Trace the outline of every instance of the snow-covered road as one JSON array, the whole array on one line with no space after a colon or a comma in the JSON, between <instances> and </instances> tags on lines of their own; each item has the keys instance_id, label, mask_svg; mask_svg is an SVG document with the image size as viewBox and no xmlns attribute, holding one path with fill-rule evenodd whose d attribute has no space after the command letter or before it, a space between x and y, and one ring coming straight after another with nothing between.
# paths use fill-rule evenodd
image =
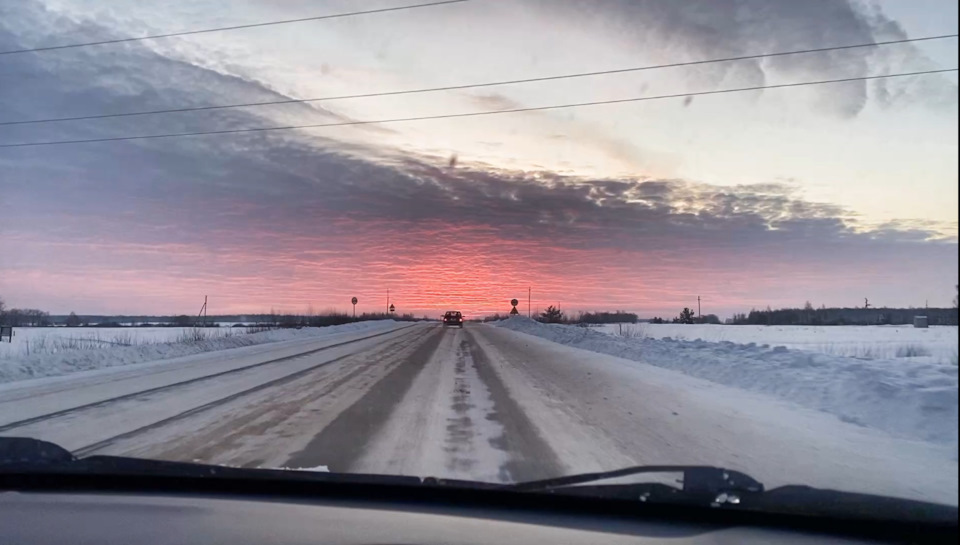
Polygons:
<instances>
[{"instance_id":1,"label":"snow-covered road","mask_svg":"<svg viewBox=\"0 0 960 545\"><path fill-rule=\"evenodd\" d=\"M833 415L664 369L565 346L504 328L470 324L464 329L443 329L435 324L398 324L375 332L359 331L312 341L287 341L154 363L5 385L0 391L0 434L48 439L85 454L102 453L258 467L328 467L333 471L405 474L511 482L640 464L702 464L723 466L747 472L769 486L796 484L885 494L957 504L957 458L950 446L896 438L877 430L844 422Z\"/></svg>"}]
</instances>

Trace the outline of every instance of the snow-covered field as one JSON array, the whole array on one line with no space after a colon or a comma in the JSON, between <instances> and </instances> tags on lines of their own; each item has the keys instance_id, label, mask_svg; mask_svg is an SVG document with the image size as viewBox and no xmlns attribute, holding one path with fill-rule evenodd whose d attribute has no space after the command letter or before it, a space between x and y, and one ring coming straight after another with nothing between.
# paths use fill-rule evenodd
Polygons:
<instances>
[{"instance_id":1,"label":"snow-covered field","mask_svg":"<svg viewBox=\"0 0 960 545\"><path fill-rule=\"evenodd\" d=\"M196 330L191 327L161 327L79 328L57 327L17 327L11 343L0 343L0 359L19 358L33 354L55 352L72 347L77 348L104 348L112 346L132 346L150 344L175 342L191 335ZM219 327L221 328L204 328L199 330L205 338L218 338L247 333L247 328Z\"/></svg>"},{"instance_id":2,"label":"snow-covered field","mask_svg":"<svg viewBox=\"0 0 960 545\"><path fill-rule=\"evenodd\" d=\"M616 337L582 327L545 325L517 318L496 327L469 323L465 329L443 329L434 324L368 322L331 328L275 331L208 341L210 349L249 339L271 343L198 354L200 343L172 343L55 354L0 368L18 375L0 386L0 434L48 439L82 455L112 454L249 467L326 468L334 472L382 473L511 482L648 464L716 465L746 472L770 487L800 484L957 504L957 367L927 363L906 366L902 360L862 360L746 344ZM273 335L290 336L278 343Z\"/></svg>"},{"instance_id":3,"label":"snow-covered field","mask_svg":"<svg viewBox=\"0 0 960 545\"><path fill-rule=\"evenodd\" d=\"M496 325L566 345L678 371L714 382L772 396L795 404L829 413L846 422L884 431L896 437L957 446L958 432L958 368L955 364L932 362L927 358L900 357L865 359L787 348L773 339L797 339L800 347L814 345L817 332L772 327L769 331L738 326L638 325L638 333L632 337L607 334L594 328L539 323L525 318L511 318ZM929 328L926 347L949 343L950 334L956 351L957 328ZM920 343L925 331L900 328L876 328L903 343ZM863 342L869 328L827 328L835 343L840 343L844 332L862 337L851 342ZM686 331L687 338L708 337L714 340L677 340L676 336ZM749 338L750 331L756 332L756 337ZM720 340L723 333L731 336Z\"/></svg>"},{"instance_id":4,"label":"snow-covered field","mask_svg":"<svg viewBox=\"0 0 960 545\"><path fill-rule=\"evenodd\" d=\"M916 362L957 364L958 350L958 328L954 326L935 326L925 329L920 329L909 326L788 326L722 325L696 324L692 325L639 323L635 324L610 324L597 327L598 331L620 336L648 337L653 339L698 340L713 342L725 341L740 344L754 343L758 345L778 346L836 356L843 356L866 359L883 359L906 358Z\"/></svg>"},{"instance_id":5,"label":"snow-covered field","mask_svg":"<svg viewBox=\"0 0 960 545\"><path fill-rule=\"evenodd\" d=\"M56 376L82 371L174 358L218 350L296 339L312 339L328 335L385 329L392 327L397 323L392 320L362 322L319 328L286 329L252 332L247 328L206 328L202 329L157 327L145 328L16 328L12 343L0 343L0 383L43 377Z\"/></svg>"}]
</instances>

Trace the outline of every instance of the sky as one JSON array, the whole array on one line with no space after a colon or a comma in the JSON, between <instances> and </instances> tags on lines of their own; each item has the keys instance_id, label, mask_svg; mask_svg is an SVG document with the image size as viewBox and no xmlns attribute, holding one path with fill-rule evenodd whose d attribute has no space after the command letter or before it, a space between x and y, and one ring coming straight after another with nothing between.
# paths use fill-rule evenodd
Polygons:
<instances>
[{"instance_id":1,"label":"sky","mask_svg":"<svg viewBox=\"0 0 960 545\"><path fill-rule=\"evenodd\" d=\"M726 316L755 307L824 306L950 306L958 273L958 137L956 72L943 74L496 115L274 131L0 149L0 296L8 305L87 314L190 314L209 296L211 313L349 309L351 296L359 299L358 311L385 310L388 292L398 311L432 315L451 308L475 315L509 311L509 299L532 295L533 310L555 304L566 310L622 310L669 317L702 299L704 311ZM651 0L475 0L448 5L179 37L0 56L0 144L363 121L515 109L958 67L956 39L437 92L90 120L10 125L2 122L347 95L473 84L957 33L957 2L948 0L889 1ZM253 0L144 2L73 0L0 0L0 51L334 14L419 3L396 0Z\"/></svg>"}]
</instances>

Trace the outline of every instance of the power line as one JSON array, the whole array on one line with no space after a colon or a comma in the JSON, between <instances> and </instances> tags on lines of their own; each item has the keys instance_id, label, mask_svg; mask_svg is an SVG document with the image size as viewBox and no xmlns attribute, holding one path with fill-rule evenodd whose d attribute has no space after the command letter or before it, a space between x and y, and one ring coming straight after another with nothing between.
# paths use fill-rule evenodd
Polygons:
<instances>
[{"instance_id":1,"label":"power line","mask_svg":"<svg viewBox=\"0 0 960 545\"><path fill-rule=\"evenodd\" d=\"M421 8L445 5L466 2L470 0L444 0L434 2L350 12L293 19L212 28L153 35L63 45L4 51L0 51L0 56L36 52L42 52L74 48L122 43L200 34L253 28L287 24L349 17L362 15L382 13Z\"/></svg>"},{"instance_id":2,"label":"power line","mask_svg":"<svg viewBox=\"0 0 960 545\"><path fill-rule=\"evenodd\" d=\"M109 114L103 114L15 121L0 121L0 126L36 124L162 114L289 104L391 96L447 91L578 78L614 74L746 60L860 48L881 46L914 42L956 38L958 34L950 34L850 45L770 53L645 66L530 78L471 84L345 95L303 99L288 99L269 101L154 110Z\"/></svg>"},{"instance_id":3,"label":"power line","mask_svg":"<svg viewBox=\"0 0 960 545\"><path fill-rule=\"evenodd\" d=\"M556 105L489 111L460 113L373 120L285 126L158 134L154 135L108 137L103 138L0 144L0 148L14 148L118 141L141 140L210 135L218 135L303 129L395 123L458 118L552 110L677 98L735 93L740 92L808 86L935 74L957 72L958 68L856 77L837 79L766 85L719 90L638 97Z\"/></svg>"}]
</instances>

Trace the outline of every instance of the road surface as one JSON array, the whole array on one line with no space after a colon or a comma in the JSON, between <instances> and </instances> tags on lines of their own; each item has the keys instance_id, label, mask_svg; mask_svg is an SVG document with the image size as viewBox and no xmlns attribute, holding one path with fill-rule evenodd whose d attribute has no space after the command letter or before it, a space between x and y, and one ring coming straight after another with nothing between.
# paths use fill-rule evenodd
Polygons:
<instances>
[{"instance_id":1,"label":"road surface","mask_svg":"<svg viewBox=\"0 0 960 545\"><path fill-rule=\"evenodd\" d=\"M229 350L167 363L139 365L4 386L0 391L0 435L33 437L53 441L79 454L109 454L254 467L328 468L338 472L384 473L513 482L641 464L707 464L745 471L769 486L796 483L957 503L957 459L930 470L931 460L952 459L946 447L895 439L821 413L654 367L638 369L612 357L565 347L534 337L486 325L469 324L463 329L421 323L308 341L278 342L239 352Z\"/></svg>"}]
</instances>

